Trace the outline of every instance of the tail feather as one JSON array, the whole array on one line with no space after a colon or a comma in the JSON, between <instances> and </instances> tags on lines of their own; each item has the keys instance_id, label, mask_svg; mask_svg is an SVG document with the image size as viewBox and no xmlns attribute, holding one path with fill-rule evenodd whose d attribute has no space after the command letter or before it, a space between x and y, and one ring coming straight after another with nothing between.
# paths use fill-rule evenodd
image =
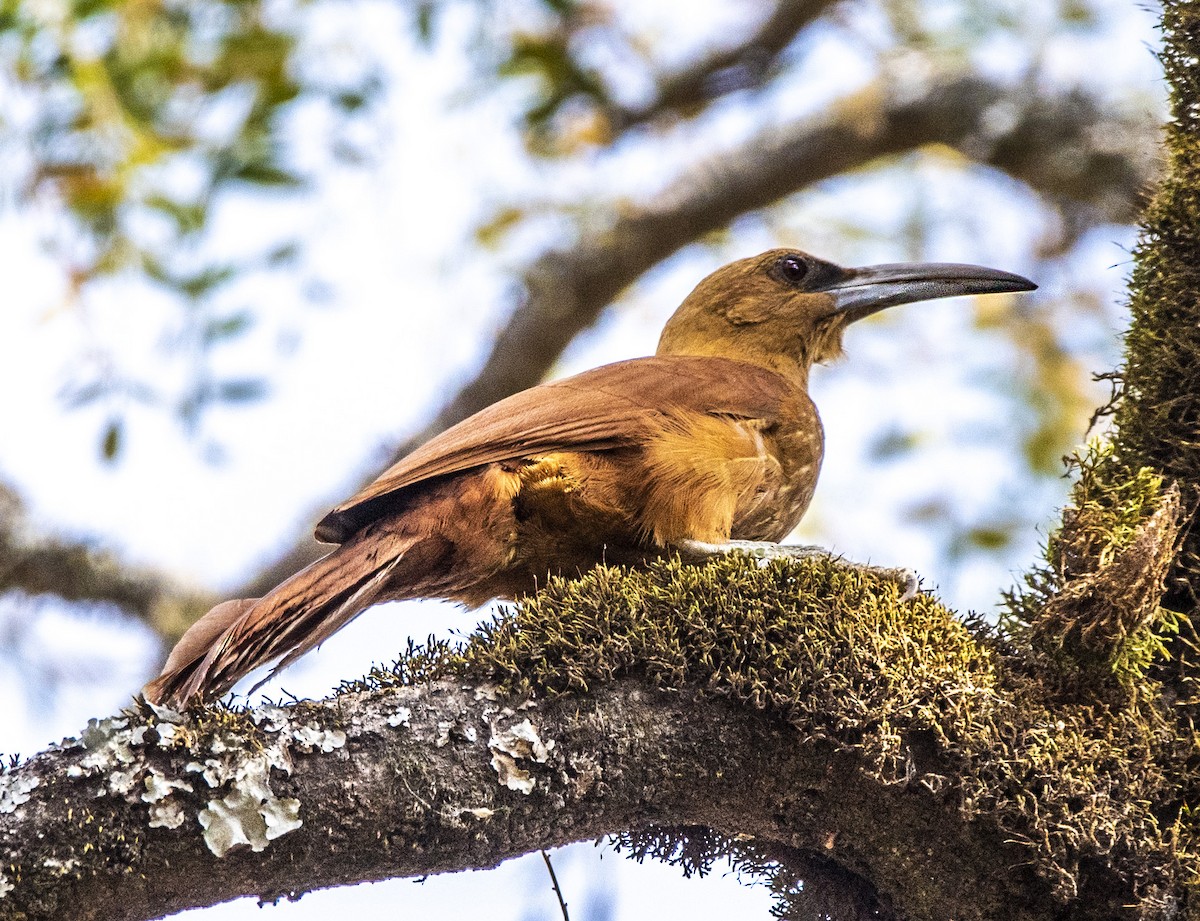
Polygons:
<instances>
[{"instance_id":1,"label":"tail feather","mask_svg":"<svg viewBox=\"0 0 1200 921\"><path fill-rule=\"evenodd\" d=\"M255 685L256 689L305 654L320 646L323 642L365 610L378 601L394 571L404 559L404 555L399 555L363 584L335 609L327 614L322 614L319 620L311 630L299 629L300 640L280 660L267 677ZM296 625L292 625L288 632L292 635L297 634Z\"/></svg>"},{"instance_id":2,"label":"tail feather","mask_svg":"<svg viewBox=\"0 0 1200 921\"><path fill-rule=\"evenodd\" d=\"M214 607L187 630L169 656L161 674L142 690L149 701L184 707L197 700L221 696L249 672L279 656L284 656L268 678L317 646L375 602L406 596L391 582L404 559L421 538L395 535L381 554L379 540L367 544L353 539L293 576L261 598L226 601Z\"/></svg>"}]
</instances>

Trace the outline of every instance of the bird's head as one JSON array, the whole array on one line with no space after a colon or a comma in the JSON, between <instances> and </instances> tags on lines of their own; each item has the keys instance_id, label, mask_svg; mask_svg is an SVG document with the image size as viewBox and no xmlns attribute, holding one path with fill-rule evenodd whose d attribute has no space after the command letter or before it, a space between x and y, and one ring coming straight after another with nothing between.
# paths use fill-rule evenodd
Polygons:
<instances>
[{"instance_id":1,"label":"bird's head","mask_svg":"<svg viewBox=\"0 0 1200 921\"><path fill-rule=\"evenodd\" d=\"M796 250L777 249L725 265L702 280L665 325L658 347L659 355L705 355L744 359L806 380L810 366L841 355L843 332L849 323L893 305L953 296L1033 290L1038 286L1019 275L974 265L939 263L887 264L847 269Z\"/></svg>"}]
</instances>

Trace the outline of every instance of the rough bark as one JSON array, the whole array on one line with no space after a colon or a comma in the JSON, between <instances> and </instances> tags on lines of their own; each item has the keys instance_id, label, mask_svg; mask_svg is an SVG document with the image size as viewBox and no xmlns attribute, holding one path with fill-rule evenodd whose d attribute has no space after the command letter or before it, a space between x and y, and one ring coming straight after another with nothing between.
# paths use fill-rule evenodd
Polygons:
<instances>
[{"instance_id":1,"label":"rough bark","mask_svg":"<svg viewBox=\"0 0 1200 921\"><path fill-rule=\"evenodd\" d=\"M10 866L0 916L17 919L136 921L250 894L269 901L332 885L494 866L509 857L659 823L703 826L730 836L747 836L803 879L812 854L851 867L886 891L903 891L915 879L928 879L926 915L984 918L1000 905L1029 918L1052 917L1035 899L1049 888L995 869L1021 863L1021 854L995 830L965 825L927 793L902 784L889 787L866 780L854 756L835 753L827 742L800 740L785 727L726 702L662 692L630 680L599 689L586 699L564 698L519 710L461 682L443 681L433 685L343 696L329 703L258 712L259 724L218 734L225 746L249 753L261 748L286 752L268 783L277 802L298 801L301 826L266 843L258 854L245 845L218 858L207 844L195 815L209 799L238 796L231 782L213 792L187 765L216 758L212 735L190 748L169 751L148 741L126 747L134 759L126 764L116 750L95 769L78 766L141 722L131 717L127 730L92 729L92 746L43 753L14 776L37 784L15 810L0 816L0 845ZM152 770L165 779L183 778L195 788L148 805L145 776ZM173 800L182 804L187 818L179 829L146 828L152 806ZM545 753L511 731L528 720ZM877 828L880 815L919 846ZM135 780L128 794L112 793L132 772ZM964 913L960 893L970 891L974 905ZM503 746L519 752L505 761Z\"/></svg>"}]
</instances>

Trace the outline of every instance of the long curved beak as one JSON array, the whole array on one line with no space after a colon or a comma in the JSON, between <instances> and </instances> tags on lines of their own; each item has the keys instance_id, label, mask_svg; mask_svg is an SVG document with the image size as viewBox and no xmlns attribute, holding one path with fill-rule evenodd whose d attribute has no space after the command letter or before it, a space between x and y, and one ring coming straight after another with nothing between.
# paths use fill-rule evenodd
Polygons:
<instances>
[{"instance_id":1,"label":"long curved beak","mask_svg":"<svg viewBox=\"0 0 1200 921\"><path fill-rule=\"evenodd\" d=\"M1027 291L1038 288L1035 283L1019 275L976 265L944 263L899 263L844 269L844 275L824 288L834 298L836 310L846 315L848 322L853 322L888 307L912 302L964 295Z\"/></svg>"}]
</instances>

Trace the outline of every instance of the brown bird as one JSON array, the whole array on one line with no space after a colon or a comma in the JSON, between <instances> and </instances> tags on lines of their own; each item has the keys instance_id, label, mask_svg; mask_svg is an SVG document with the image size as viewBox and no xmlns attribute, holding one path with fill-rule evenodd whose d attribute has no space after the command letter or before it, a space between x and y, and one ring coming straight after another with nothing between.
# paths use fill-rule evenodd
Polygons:
<instances>
[{"instance_id":1,"label":"brown bird","mask_svg":"<svg viewBox=\"0 0 1200 921\"><path fill-rule=\"evenodd\" d=\"M799 522L813 496L823 452L823 427L806 389L811 366L840 355L846 325L891 305L957 295L1025 291L1037 286L1019 275L976 266L951 264L894 264L848 269L793 250L774 250L724 266L702 280L666 324L655 355L611 364L510 396L440 434L400 461L316 525L318 540L341 545L259 599L230 600L216 606L186 632L144 694L152 701L182 706L224 693L251 670L281 656L277 671L313 649L369 606L397 598L446 598L476 607L494 598L514 599L534 592L549 574L575 575L601 562L639 564L671 552L695 560L740 547L770 553Z\"/></svg>"}]
</instances>

